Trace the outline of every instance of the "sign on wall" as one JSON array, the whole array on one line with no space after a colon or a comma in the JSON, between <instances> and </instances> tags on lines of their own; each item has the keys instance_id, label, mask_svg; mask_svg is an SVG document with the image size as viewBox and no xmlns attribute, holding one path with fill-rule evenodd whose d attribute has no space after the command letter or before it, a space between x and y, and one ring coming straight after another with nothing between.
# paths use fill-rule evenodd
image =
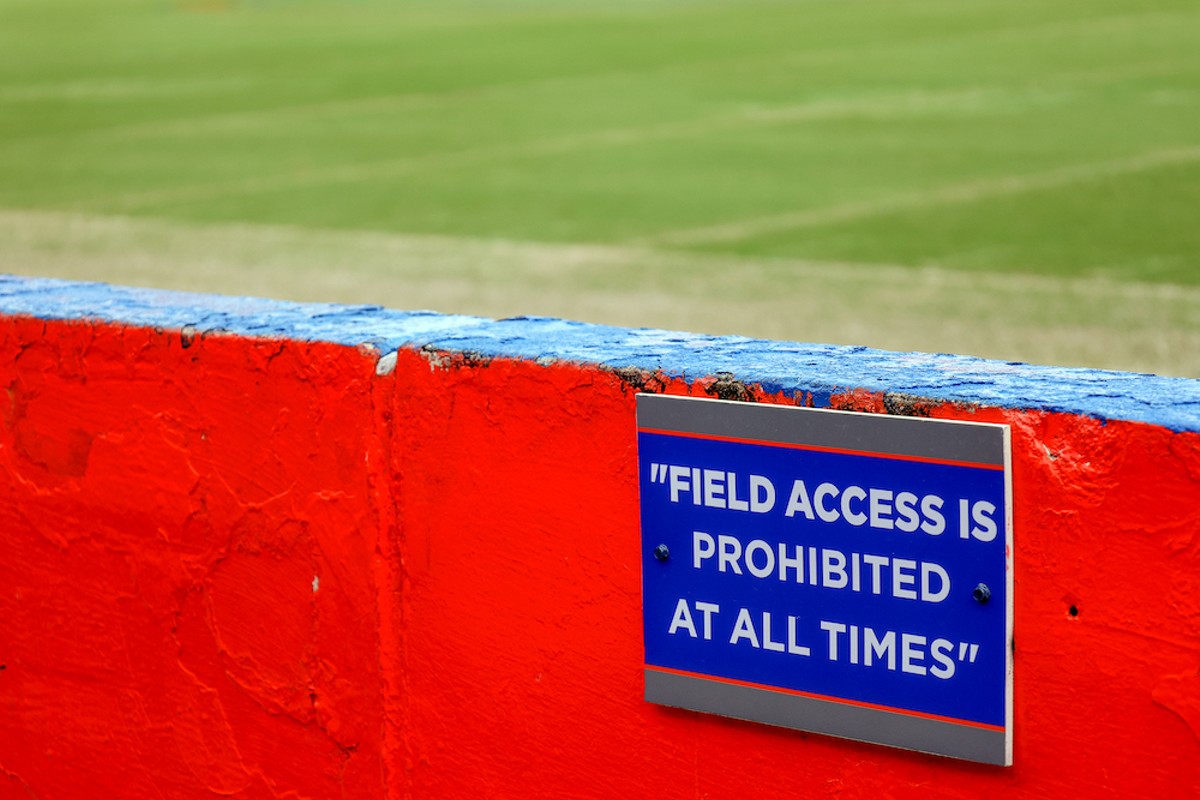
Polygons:
<instances>
[{"instance_id":1,"label":"sign on wall","mask_svg":"<svg viewBox=\"0 0 1200 800\"><path fill-rule=\"evenodd\" d=\"M1011 462L1008 426L889 416L642 394L637 407L642 536L646 698L649 702L997 765L1012 764L1012 589Z\"/></svg>"}]
</instances>

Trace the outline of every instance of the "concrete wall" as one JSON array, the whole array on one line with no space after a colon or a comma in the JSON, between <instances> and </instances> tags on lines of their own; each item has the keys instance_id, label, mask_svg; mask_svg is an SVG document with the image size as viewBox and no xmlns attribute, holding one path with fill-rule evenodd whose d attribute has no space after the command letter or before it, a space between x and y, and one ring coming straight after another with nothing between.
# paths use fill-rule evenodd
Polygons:
<instances>
[{"instance_id":1,"label":"concrete wall","mask_svg":"<svg viewBox=\"0 0 1200 800\"><path fill-rule=\"evenodd\" d=\"M501 321L0 278L0 797L168 797L409 798L1190 797L1200 786L1200 381L1034 367L961 358L615 329L539 318ZM988 767L659 707L644 703L634 397L640 390L1011 424L1015 520L1015 766Z\"/></svg>"}]
</instances>

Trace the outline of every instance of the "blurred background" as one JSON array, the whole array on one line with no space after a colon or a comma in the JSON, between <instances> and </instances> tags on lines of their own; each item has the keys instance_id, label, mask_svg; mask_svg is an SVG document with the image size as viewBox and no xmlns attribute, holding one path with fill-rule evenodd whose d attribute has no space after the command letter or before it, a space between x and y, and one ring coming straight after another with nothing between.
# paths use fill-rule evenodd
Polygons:
<instances>
[{"instance_id":1,"label":"blurred background","mask_svg":"<svg viewBox=\"0 0 1200 800\"><path fill-rule=\"evenodd\" d=\"M0 0L0 272L293 299L376 304L493 316L552 315L598 322L910 350L959 352L1001 359L1200 376L1200 5L1193 0L793 0L412 0Z\"/></svg>"}]
</instances>

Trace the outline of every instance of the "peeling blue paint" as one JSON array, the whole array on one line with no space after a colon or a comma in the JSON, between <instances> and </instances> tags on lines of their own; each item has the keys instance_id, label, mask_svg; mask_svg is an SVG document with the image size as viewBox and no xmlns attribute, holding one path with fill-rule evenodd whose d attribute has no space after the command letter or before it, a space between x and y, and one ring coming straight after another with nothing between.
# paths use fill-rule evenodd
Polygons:
<instances>
[{"instance_id":1,"label":"peeling blue paint","mask_svg":"<svg viewBox=\"0 0 1200 800\"><path fill-rule=\"evenodd\" d=\"M828 405L831 394L853 389L908 394L926 398L1007 408L1065 412L1103 419L1145 422L1177 431L1200 431L1200 380L1123 372L1037 366L946 354L902 353L865 348L723 337L649 329L626 329L536 316L497 320L424 311L398 311L375 306L304 304L256 298L217 296L0 275L0 313L51 320L85 319L178 330L190 327L200 333L220 330L250 336L372 346L382 355L403 347L431 346L439 350L475 352L488 357L565 360L617 368L630 366L691 380L723 372L773 393L812 394L816 406Z\"/></svg>"}]
</instances>

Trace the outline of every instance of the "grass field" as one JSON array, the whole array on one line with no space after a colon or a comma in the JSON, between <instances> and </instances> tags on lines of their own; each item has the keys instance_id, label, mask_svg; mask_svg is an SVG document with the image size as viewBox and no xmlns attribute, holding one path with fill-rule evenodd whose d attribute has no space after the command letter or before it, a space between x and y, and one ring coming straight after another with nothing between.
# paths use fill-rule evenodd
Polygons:
<instances>
[{"instance_id":1,"label":"grass field","mask_svg":"<svg viewBox=\"0 0 1200 800\"><path fill-rule=\"evenodd\" d=\"M606 322L908 349L966 352L998 358L1200 375L1200 4L1188 2L888 0L707 1L645 0L453 0L436 3L369 0L0 0L0 271L295 298L377 303L494 315L549 314Z\"/></svg>"}]
</instances>

